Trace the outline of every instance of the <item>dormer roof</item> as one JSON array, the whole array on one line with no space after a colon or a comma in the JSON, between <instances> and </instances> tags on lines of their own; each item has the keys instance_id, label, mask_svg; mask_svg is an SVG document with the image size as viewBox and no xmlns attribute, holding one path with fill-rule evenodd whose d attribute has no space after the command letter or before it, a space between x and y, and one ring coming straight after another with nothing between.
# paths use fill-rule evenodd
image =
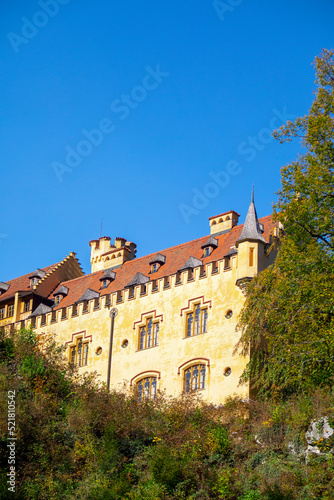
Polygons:
<instances>
[{"instance_id":1,"label":"dormer roof","mask_svg":"<svg viewBox=\"0 0 334 500\"><path fill-rule=\"evenodd\" d=\"M218 240L212 236L208 237L210 238L200 247L203 249L207 247L217 248L218 246Z\"/></svg>"},{"instance_id":2,"label":"dormer roof","mask_svg":"<svg viewBox=\"0 0 334 500\"><path fill-rule=\"evenodd\" d=\"M141 284L145 284L151 280L146 276L143 274L139 272L136 273L136 274L131 280L125 287L125 288Z\"/></svg>"},{"instance_id":3,"label":"dormer roof","mask_svg":"<svg viewBox=\"0 0 334 500\"><path fill-rule=\"evenodd\" d=\"M166 256L160 253L157 253L149 262L150 265L157 263L159 263L161 265L165 264L166 260Z\"/></svg>"},{"instance_id":4,"label":"dormer roof","mask_svg":"<svg viewBox=\"0 0 334 500\"><path fill-rule=\"evenodd\" d=\"M59 295L67 296L68 294L69 288L63 285L55 292L54 291L54 296Z\"/></svg>"},{"instance_id":5,"label":"dormer roof","mask_svg":"<svg viewBox=\"0 0 334 500\"><path fill-rule=\"evenodd\" d=\"M38 305L38 306L32 313L30 316L31 317L38 316L44 314L46 314L52 311L52 307L42 303Z\"/></svg>"},{"instance_id":6,"label":"dormer roof","mask_svg":"<svg viewBox=\"0 0 334 500\"><path fill-rule=\"evenodd\" d=\"M0 293L6 292L9 289L10 285L6 283L2 282L0 282Z\"/></svg>"},{"instance_id":7,"label":"dormer roof","mask_svg":"<svg viewBox=\"0 0 334 500\"><path fill-rule=\"evenodd\" d=\"M238 249L234 247L233 247L228 250L228 252L223 256L226 257L230 257L230 256L238 254Z\"/></svg>"},{"instance_id":8,"label":"dormer roof","mask_svg":"<svg viewBox=\"0 0 334 500\"><path fill-rule=\"evenodd\" d=\"M29 276L29 279L36 278L42 279L46 274L46 272L40 269L36 269L36 270L33 274Z\"/></svg>"},{"instance_id":9,"label":"dormer roof","mask_svg":"<svg viewBox=\"0 0 334 500\"><path fill-rule=\"evenodd\" d=\"M251 201L246 218L241 234L237 241L237 245L238 244L243 241L249 240L254 241L259 241L265 243L266 242L262 235L262 231L259 222L254 202L254 190L252 190L252 196Z\"/></svg>"},{"instance_id":10,"label":"dormer roof","mask_svg":"<svg viewBox=\"0 0 334 500\"><path fill-rule=\"evenodd\" d=\"M99 281L102 281L107 280L111 281L115 280L116 276L116 273L111 269L106 269L104 273L99 279Z\"/></svg>"},{"instance_id":11,"label":"dormer roof","mask_svg":"<svg viewBox=\"0 0 334 500\"><path fill-rule=\"evenodd\" d=\"M199 266L203 265L203 261L196 258L196 257L191 256L187 259L186 263L177 271L184 271L182 270L192 269Z\"/></svg>"},{"instance_id":12,"label":"dormer roof","mask_svg":"<svg viewBox=\"0 0 334 500\"><path fill-rule=\"evenodd\" d=\"M88 288L84 293L76 302L77 303L85 301L88 301L92 299L99 298L100 294L94 290Z\"/></svg>"}]
</instances>

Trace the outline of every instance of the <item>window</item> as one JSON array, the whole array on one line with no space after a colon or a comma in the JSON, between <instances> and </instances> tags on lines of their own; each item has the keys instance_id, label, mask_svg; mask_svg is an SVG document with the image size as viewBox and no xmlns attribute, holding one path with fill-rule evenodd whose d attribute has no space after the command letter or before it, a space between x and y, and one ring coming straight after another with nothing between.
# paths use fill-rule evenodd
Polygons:
<instances>
[{"instance_id":1,"label":"window","mask_svg":"<svg viewBox=\"0 0 334 500\"><path fill-rule=\"evenodd\" d=\"M79 315L78 314L78 308L77 304L73 304L72 309L72 317L75 316Z\"/></svg>"},{"instance_id":2,"label":"window","mask_svg":"<svg viewBox=\"0 0 334 500\"><path fill-rule=\"evenodd\" d=\"M141 287L140 295L141 293L141 295L145 295L147 291L146 284L142 284Z\"/></svg>"},{"instance_id":3,"label":"window","mask_svg":"<svg viewBox=\"0 0 334 500\"><path fill-rule=\"evenodd\" d=\"M184 376L184 391L187 393L203 389L205 388L205 381L206 369L205 365L196 365L192 366L186 370L185 369Z\"/></svg>"},{"instance_id":4,"label":"window","mask_svg":"<svg viewBox=\"0 0 334 500\"><path fill-rule=\"evenodd\" d=\"M70 362L75 366L81 367L82 366L87 366L88 362L88 357L89 345L88 341L84 343L82 338L78 338L76 344L70 348Z\"/></svg>"},{"instance_id":5,"label":"window","mask_svg":"<svg viewBox=\"0 0 334 500\"><path fill-rule=\"evenodd\" d=\"M175 285L180 284L182 283L181 276L181 272L177 272L176 274L176 278Z\"/></svg>"},{"instance_id":6,"label":"window","mask_svg":"<svg viewBox=\"0 0 334 500\"><path fill-rule=\"evenodd\" d=\"M30 285L31 287L37 284L39 280L37 277L33 277L35 278L31 278L30 281Z\"/></svg>"},{"instance_id":7,"label":"window","mask_svg":"<svg viewBox=\"0 0 334 500\"><path fill-rule=\"evenodd\" d=\"M148 318L145 326L140 327L139 334L139 350L141 350L156 346L158 345L159 337L159 322L153 323L152 318Z\"/></svg>"},{"instance_id":8,"label":"window","mask_svg":"<svg viewBox=\"0 0 334 500\"><path fill-rule=\"evenodd\" d=\"M203 265L201 266L200 267L200 277L205 277L206 275L206 269L204 265Z\"/></svg>"},{"instance_id":9,"label":"window","mask_svg":"<svg viewBox=\"0 0 334 500\"><path fill-rule=\"evenodd\" d=\"M128 299L130 299L134 298L135 294L135 287L133 286L132 285L129 289Z\"/></svg>"},{"instance_id":10,"label":"window","mask_svg":"<svg viewBox=\"0 0 334 500\"><path fill-rule=\"evenodd\" d=\"M108 284L109 284L109 280L103 280L101 283L101 289L107 288Z\"/></svg>"},{"instance_id":11,"label":"window","mask_svg":"<svg viewBox=\"0 0 334 500\"><path fill-rule=\"evenodd\" d=\"M95 310L100 308L100 298L98 297L94 299L94 308Z\"/></svg>"},{"instance_id":12,"label":"window","mask_svg":"<svg viewBox=\"0 0 334 500\"><path fill-rule=\"evenodd\" d=\"M157 272L159 268L159 264L157 263L155 263L151 265L151 273L153 273Z\"/></svg>"},{"instance_id":13,"label":"window","mask_svg":"<svg viewBox=\"0 0 334 500\"><path fill-rule=\"evenodd\" d=\"M204 250L204 257L208 257L210 255L211 251L210 247L206 247Z\"/></svg>"},{"instance_id":14,"label":"window","mask_svg":"<svg viewBox=\"0 0 334 500\"><path fill-rule=\"evenodd\" d=\"M34 328L36 327L36 318L35 316L31 318L31 327Z\"/></svg>"},{"instance_id":15,"label":"window","mask_svg":"<svg viewBox=\"0 0 334 500\"><path fill-rule=\"evenodd\" d=\"M187 279L188 281L192 281L194 278L194 273L193 269L188 269L188 275Z\"/></svg>"},{"instance_id":16,"label":"window","mask_svg":"<svg viewBox=\"0 0 334 500\"><path fill-rule=\"evenodd\" d=\"M208 322L208 315L207 308L201 309L200 304L196 304L193 312L188 313L186 317L186 337L190 337L196 335L207 332Z\"/></svg>"},{"instance_id":17,"label":"window","mask_svg":"<svg viewBox=\"0 0 334 500\"><path fill-rule=\"evenodd\" d=\"M8 317L12 317L14 314L14 305L9 305L8 308Z\"/></svg>"},{"instance_id":18,"label":"window","mask_svg":"<svg viewBox=\"0 0 334 500\"><path fill-rule=\"evenodd\" d=\"M249 251L249 265L251 268L254 264L254 248L250 248Z\"/></svg>"},{"instance_id":19,"label":"window","mask_svg":"<svg viewBox=\"0 0 334 500\"><path fill-rule=\"evenodd\" d=\"M1 308L0 311L0 319L4 319L5 315L5 308Z\"/></svg>"},{"instance_id":20,"label":"window","mask_svg":"<svg viewBox=\"0 0 334 500\"><path fill-rule=\"evenodd\" d=\"M167 276L165 277L164 278L164 288L169 288L170 286L170 281L168 276Z\"/></svg>"},{"instance_id":21,"label":"window","mask_svg":"<svg viewBox=\"0 0 334 500\"><path fill-rule=\"evenodd\" d=\"M51 318L51 322L56 322L57 317L57 313L56 311L52 311Z\"/></svg>"},{"instance_id":22,"label":"window","mask_svg":"<svg viewBox=\"0 0 334 500\"><path fill-rule=\"evenodd\" d=\"M122 302L123 300L123 295L122 291L117 291L117 294L116 303Z\"/></svg>"},{"instance_id":23,"label":"window","mask_svg":"<svg viewBox=\"0 0 334 500\"><path fill-rule=\"evenodd\" d=\"M44 313L41 317L41 326L46 325L46 316Z\"/></svg>"},{"instance_id":24,"label":"window","mask_svg":"<svg viewBox=\"0 0 334 500\"><path fill-rule=\"evenodd\" d=\"M137 398L138 402L142 402L144 400L154 400L156 395L157 385L157 378L153 376L152 376L140 380L137 384Z\"/></svg>"},{"instance_id":25,"label":"window","mask_svg":"<svg viewBox=\"0 0 334 500\"><path fill-rule=\"evenodd\" d=\"M89 305L87 300L84 300L83 303L83 313L88 312L88 305Z\"/></svg>"},{"instance_id":26,"label":"window","mask_svg":"<svg viewBox=\"0 0 334 500\"><path fill-rule=\"evenodd\" d=\"M213 261L215 262L212 262L212 274L217 273L218 271L218 265L217 261Z\"/></svg>"},{"instance_id":27,"label":"window","mask_svg":"<svg viewBox=\"0 0 334 500\"><path fill-rule=\"evenodd\" d=\"M157 280L153 280L152 285L152 291L158 291L158 282Z\"/></svg>"},{"instance_id":28,"label":"window","mask_svg":"<svg viewBox=\"0 0 334 500\"><path fill-rule=\"evenodd\" d=\"M58 305L62 299L62 295L60 294L58 295L56 295L55 298L55 304Z\"/></svg>"},{"instance_id":29,"label":"window","mask_svg":"<svg viewBox=\"0 0 334 500\"><path fill-rule=\"evenodd\" d=\"M111 302L111 294L107 294L106 296L105 303L105 307L106 307L110 306Z\"/></svg>"},{"instance_id":30,"label":"window","mask_svg":"<svg viewBox=\"0 0 334 500\"><path fill-rule=\"evenodd\" d=\"M68 308L64 307L60 310L62 311L61 315L61 319L66 319L67 317L67 309Z\"/></svg>"},{"instance_id":31,"label":"window","mask_svg":"<svg viewBox=\"0 0 334 500\"><path fill-rule=\"evenodd\" d=\"M231 267L231 260L230 256L226 256L224 259L224 270L226 269L230 269Z\"/></svg>"},{"instance_id":32,"label":"window","mask_svg":"<svg viewBox=\"0 0 334 500\"><path fill-rule=\"evenodd\" d=\"M28 300L24 302L24 308L23 310L24 312L28 312L30 309L30 300Z\"/></svg>"}]
</instances>

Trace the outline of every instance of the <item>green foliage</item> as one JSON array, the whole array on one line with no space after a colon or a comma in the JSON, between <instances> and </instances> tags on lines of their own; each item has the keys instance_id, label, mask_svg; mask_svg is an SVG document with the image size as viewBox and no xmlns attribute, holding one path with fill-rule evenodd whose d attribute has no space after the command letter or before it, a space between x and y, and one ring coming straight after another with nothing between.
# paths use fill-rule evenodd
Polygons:
<instances>
[{"instance_id":1,"label":"green foliage","mask_svg":"<svg viewBox=\"0 0 334 500\"><path fill-rule=\"evenodd\" d=\"M317 88L315 100L307 116L288 123L274 134L282 141L301 136L306 152L294 162L282 168L282 184L276 209L277 219L284 225L285 235L275 263L255 278L249 287L247 299L240 318L239 327L242 333L238 347L245 353L251 351L251 360L242 378L242 382L249 382L265 397L284 397L312 387L324 386L331 387L333 383L334 363L334 189L333 177L334 169L334 52L324 51L320 57L316 58Z\"/></svg>"}]
</instances>

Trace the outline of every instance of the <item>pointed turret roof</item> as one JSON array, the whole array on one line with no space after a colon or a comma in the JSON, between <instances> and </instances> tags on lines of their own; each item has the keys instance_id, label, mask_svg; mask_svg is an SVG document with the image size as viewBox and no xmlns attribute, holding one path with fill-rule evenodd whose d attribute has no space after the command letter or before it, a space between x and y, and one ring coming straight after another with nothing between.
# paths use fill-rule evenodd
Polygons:
<instances>
[{"instance_id":1,"label":"pointed turret roof","mask_svg":"<svg viewBox=\"0 0 334 500\"><path fill-rule=\"evenodd\" d=\"M238 244L243 241L247 240L260 241L266 243L265 239L263 238L262 233L258 219L256 210L254 202L254 189L252 189L252 196L251 201L246 218L241 234L237 241L237 245Z\"/></svg>"}]
</instances>

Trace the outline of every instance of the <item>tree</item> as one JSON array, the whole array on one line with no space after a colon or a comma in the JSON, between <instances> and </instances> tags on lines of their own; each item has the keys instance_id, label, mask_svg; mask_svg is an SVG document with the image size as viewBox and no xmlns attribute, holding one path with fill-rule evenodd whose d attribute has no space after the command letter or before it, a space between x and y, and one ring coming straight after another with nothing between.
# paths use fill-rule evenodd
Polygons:
<instances>
[{"instance_id":1,"label":"tree","mask_svg":"<svg viewBox=\"0 0 334 500\"><path fill-rule=\"evenodd\" d=\"M282 394L300 391L307 387L333 385L334 361L334 265L334 188L333 181L334 159L334 52L325 50L315 59L317 88L315 99L308 114L284 125L273 135L283 143L299 136L306 151L290 164L281 168L282 184L275 210L276 219L284 225L285 234L275 263L255 278L249 287L247 299L239 321L241 339L237 347L245 354L251 352L250 361L242 377L241 382L250 382L265 395L270 395L274 389Z\"/></svg>"}]
</instances>

